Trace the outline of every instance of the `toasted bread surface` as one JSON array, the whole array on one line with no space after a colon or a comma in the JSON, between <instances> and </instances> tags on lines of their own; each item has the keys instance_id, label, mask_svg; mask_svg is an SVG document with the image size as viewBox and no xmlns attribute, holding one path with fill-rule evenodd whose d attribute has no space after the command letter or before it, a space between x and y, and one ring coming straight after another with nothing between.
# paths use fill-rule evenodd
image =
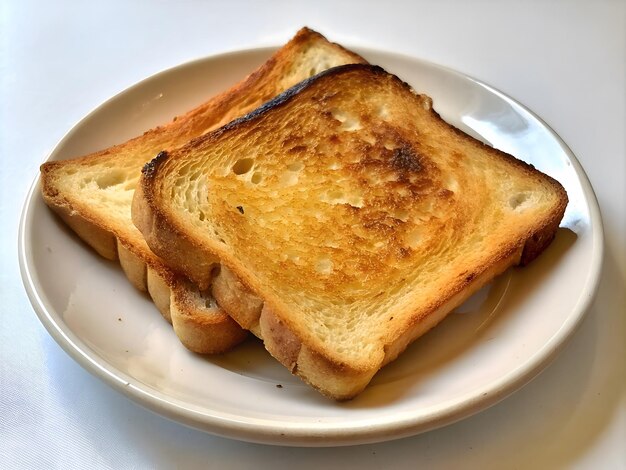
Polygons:
<instances>
[{"instance_id":1,"label":"toasted bread surface","mask_svg":"<svg viewBox=\"0 0 626 470\"><path fill-rule=\"evenodd\" d=\"M207 307L211 302L209 292L192 288L151 251L131 220L131 202L142 166L161 150L173 149L202 134L248 112L298 82L322 70L335 65L354 62L365 62L362 58L338 45L328 42L322 35L303 27L292 40L279 50L262 66L235 86L168 124L148 131L142 135L122 144L77 159L44 163L41 168L42 193L45 201L82 239L107 259L119 260L125 273L133 285L143 291L147 291L165 318L170 321L182 342L196 352L213 353L223 351L240 342L245 336L244 331L227 315L215 306Z\"/></svg>"},{"instance_id":2,"label":"toasted bread surface","mask_svg":"<svg viewBox=\"0 0 626 470\"><path fill-rule=\"evenodd\" d=\"M133 204L133 219L151 247L171 265L186 272L202 288L212 287L217 300L241 325L263 338L266 349L288 368L330 398L347 399L359 394L379 369L483 285L512 265L528 262L540 253L552 239L567 205L567 194L558 182L509 155L485 145L444 122L433 109L430 97L416 94L409 86L380 68L367 65L346 65L329 70L301 83L255 111L175 151L159 155L145 167ZM220 274L212 280L211 272L221 262Z\"/></svg>"}]
</instances>

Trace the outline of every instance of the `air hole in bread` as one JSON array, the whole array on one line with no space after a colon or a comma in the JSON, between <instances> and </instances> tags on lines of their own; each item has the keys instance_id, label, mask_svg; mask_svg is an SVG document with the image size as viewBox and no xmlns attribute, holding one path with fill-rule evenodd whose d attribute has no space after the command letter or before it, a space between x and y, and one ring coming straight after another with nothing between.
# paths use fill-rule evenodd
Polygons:
<instances>
[{"instance_id":1,"label":"air hole in bread","mask_svg":"<svg viewBox=\"0 0 626 470\"><path fill-rule=\"evenodd\" d=\"M280 184L283 186L287 187L292 186L298 183L299 178L298 177L298 173L292 172L286 172L281 175L280 180Z\"/></svg>"},{"instance_id":2,"label":"air hole in bread","mask_svg":"<svg viewBox=\"0 0 626 470\"><path fill-rule=\"evenodd\" d=\"M298 265L301 264L301 260L300 255L294 252L290 251L284 255L285 259L286 259Z\"/></svg>"},{"instance_id":3,"label":"air hole in bread","mask_svg":"<svg viewBox=\"0 0 626 470\"><path fill-rule=\"evenodd\" d=\"M383 181L381 178L379 173L374 173L376 174L368 175L365 179L369 185L374 186L381 184Z\"/></svg>"},{"instance_id":4,"label":"air hole in bread","mask_svg":"<svg viewBox=\"0 0 626 470\"><path fill-rule=\"evenodd\" d=\"M350 115L339 109L334 109L332 113L333 118L342 123L341 124L340 130L345 131L355 131L361 129L361 125L360 120Z\"/></svg>"},{"instance_id":5,"label":"air hole in bread","mask_svg":"<svg viewBox=\"0 0 626 470\"><path fill-rule=\"evenodd\" d=\"M519 210L524 203L528 200L529 196L527 193L518 193L510 198L509 200L509 204L511 208L515 210Z\"/></svg>"},{"instance_id":6,"label":"air hole in bread","mask_svg":"<svg viewBox=\"0 0 626 470\"><path fill-rule=\"evenodd\" d=\"M123 173L119 171L111 172L101 175L94 180L100 189L106 189L112 186L118 185L125 181L125 177Z\"/></svg>"},{"instance_id":7,"label":"air hole in bread","mask_svg":"<svg viewBox=\"0 0 626 470\"><path fill-rule=\"evenodd\" d=\"M218 308L217 302L215 300L212 296L206 296L204 300L204 305L206 309L214 309Z\"/></svg>"},{"instance_id":8,"label":"air hole in bread","mask_svg":"<svg viewBox=\"0 0 626 470\"><path fill-rule=\"evenodd\" d=\"M374 136L368 135L364 135L360 138L366 143L373 146L376 142L376 138Z\"/></svg>"},{"instance_id":9,"label":"air hole in bread","mask_svg":"<svg viewBox=\"0 0 626 470\"><path fill-rule=\"evenodd\" d=\"M237 175L242 175L248 173L252 168L254 164L254 158L243 158L245 159L240 159L236 161L232 168L233 173Z\"/></svg>"},{"instance_id":10,"label":"air hole in bread","mask_svg":"<svg viewBox=\"0 0 626 470\"><path fill-rule=\"evenodd\" d=\"M315 67L313 68L314 72L314 74L320 73L322 71L332 67L332 66L339 65L341 64L333 64L334 61L329 62L328 60L324 60L324 59L325 58L321 57L316 59Z\"/></svg>"},{"instance_id":11,"label":"air hole in bread","mask_svg":"<svg viewBox=\"0 0 626 470\"><path fill-rule=\"evenodd\" d=\"M343 111L339 109L335 109L331 111L333 118L337 120L342 123L343 123L348 119L348 115Z\"/></svg>"},{"instance_id":12,"label":"air hole in bread","mask_svg":"<svg viewBox=\"0 0 626 470\"><path fill-rule=\"evenodd\" d=\"M376 110L376 113L381 119L386 120L389 118L389 112L388 108L384 105L380 105Z\"/></svg>"},{"instance_id":13,"label":"air hole in bread","mask_svg":"<svg viewBox=\"0 0 626 470\"><path fill-rule=\"evenodd\" d=\"M316 271L321 274L323 275L327 275L331 273L333 269L333 264L331 260L327 258L322 258L317 261L316 267Z\"/></svg>"},{"instance_id":14,"label":"air hole in bread","mask_svg":"<svg viewBox=\"0 0 626 470\"><path fill-rule=\"evenodd\" d=\"M457 192L459 188L459 184L457 180L450 175L446 175L444 182L444 187L450 191L454 193L456 193Z\"/></svg>"},{"instance_id":15,"label":"air hole in bread","mask_svg":"<svg viewBox=\"0 0 626 470\"><path fill-rule=\"evenodd\" d=\"M340 129L344 131L356 131L362 128L360 121L356 119L348 119L343 123Z\"/></svg>"},{"instance_id":16,"label":"air hole in bread","mask_svg":"<svg viewBox=\"0 0 626 470\"><path fill-rule=\"evenodd\" d=\"M407 210L403 209L397 209L392 213L392 217L398 220L405 222L407 221L409 217L409 213Z\"/></svg>"},{"instance_id":17,"label":"air hole in bread","mask_svg":"<svg viewBox=\"0 0 626 470\"><path fill-rule=\"evenodd\" d=\"M435 206L434 200L430 199L428 200L423 202L420 207L423 214L430 216L431 215L436 215Z\"/></svg>"},{"instance_id":18,"label":"air hole in bread","mask_svg":"<svg viewBox=\"0 0 626 470\"><path fill-rule=\"evenodd\" d=\"M420 232L422 231L417 228L415 228L411 230L406 234L405 241L409 248L413 248L419 245L423 237L422 233Z\"/></svg>"},{"instance_id":19,"label":"air hole in bread","mask_svg":"<svg viewBox=\"0 0 626 470\"><path fill-rule=\"evenodd\" d=\"M289 164L287 167L288 170L292 172L297 172L301 171L304 167L304 164L301 162L296 162Z\"/></svg>"},{"instance_id":20,"label":"air hole in bread","mask_svg":"<svg viewBox=\"0 0 626 470\"><path fill-rule=\"evenodd\" d=\"M251 183L255 184L259 184L262 180L263 178L262 173L257 171L253 173L251 179L250 178Z\"/></svg>"},{"instance_id":21,"label":"air hole in bread","mask_svg":"<svg viewBox=\"0 0 626 470\"><path fill-rule=\"evenodd\" d=\"M404 187L400 187L395 189L395 192L398 196L405 197L409 195L409 191L405 188ZM392 181L394 180L389 180Z\"/></svg>"},{"instance_id":22,"label":"air hole in bread","mask_svg":"<svg viewBox=\"0 0 626 470\"><path fill-rule=\"evenodd\" d=\"M376 241L372 246L374 247L372 248L379 249L381 248L386 244L382 241Z\"/></svg>"},{"instance_id":23,"label":"air hole in bread","mask_svg":"<svg viewBox=\"0 0 626 470\"><path fill-rule=\"evenodd\" d=\"M353 207L359 208L363 207L364 201L362 195L358 193L345 194L344 192L338 189L330 190L325 193L321 195L320 200L327 203L337 205L344 204L348 204Z\"/></svg>"},{"instance_id":24,"label":"air hole in bread","mask_svg":"<svg viewBox=\"0 0 626 470\"><path fill-rule=\"evenodd\" d=\"M363 202L364 204L363 198L359 195L352 195L348 198L347 203L353 207L359 208L363 207Z\"/></svg>"},{"instance_id":25,"label":"air hole in bread","mask_svg":"<svg viewBox=\"0 0 626 470\"><path fill-rule=\"evenodd\" d=\"M342 191L338 190L332 190L328 192L328 197L330 201L337 201L335 202L343 201L344 197L344 193Z\"/></svg>"}]
</instances>

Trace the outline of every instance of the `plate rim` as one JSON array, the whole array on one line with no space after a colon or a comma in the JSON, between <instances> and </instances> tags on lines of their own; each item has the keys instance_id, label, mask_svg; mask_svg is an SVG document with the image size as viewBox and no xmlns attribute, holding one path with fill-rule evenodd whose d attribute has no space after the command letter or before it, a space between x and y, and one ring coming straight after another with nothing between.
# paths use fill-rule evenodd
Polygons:
<instances>
[{"instance_id":1,"label":"plate rim","mask_svg":"<svg viewBox=\"0 0 626 470\"><path fill-rule=\"evenodd\" d=\"M422 64L471 81L515 107L523 110L543 126L562 149L573 166L589 210L590 230L593 239L590 269L578 302L559 330L527 361L510 373L489 384L489 389L473 400L458 400L452 404L441 403L429 414L412 416L399 420L360 420L356 426L349 423L307 423L303 426L296 422L278 422L254 418L247 422L227 413L205 414L168 399L166 393L154 393L149 386L125 378L126 374L111 365L83 342L82 346L57 324L39 294L29 268L28 256L25 250L29 217L40 187L38 173L34 178L25 199L20 216L18 235L18 256L21 277L30 302L39 320L58 345L86 370L141 406L169 419L196 429L225 437L266 444L306 446L333 446L372 443L410 436L456 422L486 409L502 400L528 383L549 365L566 345L579 326L593 302L599 286L604 255L604 238L601 214L597 198L586 173L573 152L551 126L525 105L486 83L449 67L409 55L378 49L357 46L352 49L361 55L376 54ZM50 161L83 124L112 102L165 74L172 73L206 62L246 53L250 54L275 51L278 47L251 47L213 54L180 63L152 74L123 89L97 105L74 124L59 140L42 162Z\"/></svg>"}]
</instances>

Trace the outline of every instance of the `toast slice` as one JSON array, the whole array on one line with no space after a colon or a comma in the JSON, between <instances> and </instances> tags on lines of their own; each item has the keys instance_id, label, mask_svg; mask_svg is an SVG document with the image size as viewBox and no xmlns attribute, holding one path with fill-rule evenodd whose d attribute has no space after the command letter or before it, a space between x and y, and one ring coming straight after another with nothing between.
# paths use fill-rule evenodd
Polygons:
<instances>
[{"instance_id":1,"label":"toast slice","mask_svg":"<svg viewBox=\"0 0 626 470\"><path fill-rule=\"evenodd\" d=\"M327 396L339 400L352 398L364 389L376 372L487 282L511 266L530 262L552 241L567 204L567 194L558 182L511 156L479 142L443 121L433 109L430 97L416 94L407 84L377 66L347 65L330 69L298 85L253 112L172 152L164 152L144 167L133 203L133 220L153 250L203 288L210 286L219 305L242 325L263 339L266 349L287 368ZM220 262L222 267L212 283L211 272Z\"/></svg>"},{"instance_id":2,"label":"toast slice","mask_svg":"<svg viewBox=\"0 0 626 470\"><path fill-rule=\"evenodd\" d=\"M41 168L42 195L45 201L83 240L105 258L119 261L128 278L135 287L142 291L147 291L164 317L171 322L182 343L191 350L200 353L214 353L223 352L243 340L246 334L233 320L216 306L209 293L191 286L167 266L149 249L140 233L131 222L131 200L143 165L163 149L173 149L202 134L246 113L300 81L328 67L353 62L366 62L360 56L326 40L323 36L304 27L263 65L235 86L166 125L152 129L140 136L124 143L77 159L44 163Z\"/></svg>"}]
</instances>

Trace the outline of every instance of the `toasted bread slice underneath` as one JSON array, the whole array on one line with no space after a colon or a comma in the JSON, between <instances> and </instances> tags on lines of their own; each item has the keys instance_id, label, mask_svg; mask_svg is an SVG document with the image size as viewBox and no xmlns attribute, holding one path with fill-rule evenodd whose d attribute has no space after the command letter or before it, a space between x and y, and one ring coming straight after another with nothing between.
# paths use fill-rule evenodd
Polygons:
<instances>
[{"instance_id":1,"label":"toasted bread slice underneath","mask_svg":"<svg viewBox=\"0 0 626 470\"><path fill-rule=\"evenodd\" d=\"M293 39L277 52L262 66L235 86L168 124L148 131L141 136L124 143L78 159L49 162L41 166L42 193L46 203L88 244L106 259L118 260L131 283L141 291L147 291L162 314L173 326L182 343L194 352L205 353L223 352L242 340L247 335L231 318L215 306L207 307L212 302L210 292L192 288L163 263L149 248L131 220L131 200L143 165L163 149L173 149L202 134L246 113L300 81L326 68L345 63L364 62L362 58L338 45L329 42L321 35L304 27Z\"/></svg>"},{"instance_id":2,"label":"toasted bread slice underneath","mask_svg":"<svg viewBox=\"0 0 626 470\"><path fill-rule=\"evenodd\" d=\"M259 109L171 153L164 152L145 166L133 203L133 219L153 250L172 266L183 271L203 289L211 286L213 268L221 262L221 271L213 281L213 292L218 302L239 324L263 339L267 350L290 370L329 397L346 400L361 392L378 370L482 286L512 265L529 262L551 242L567 204L567 195L558 182L513 157L481 143L443 121L433 109L430 97L416 94L409 86L380 68L366 65L347 65L328 70L296 86Z\"/></svg>"}]
</instances>

